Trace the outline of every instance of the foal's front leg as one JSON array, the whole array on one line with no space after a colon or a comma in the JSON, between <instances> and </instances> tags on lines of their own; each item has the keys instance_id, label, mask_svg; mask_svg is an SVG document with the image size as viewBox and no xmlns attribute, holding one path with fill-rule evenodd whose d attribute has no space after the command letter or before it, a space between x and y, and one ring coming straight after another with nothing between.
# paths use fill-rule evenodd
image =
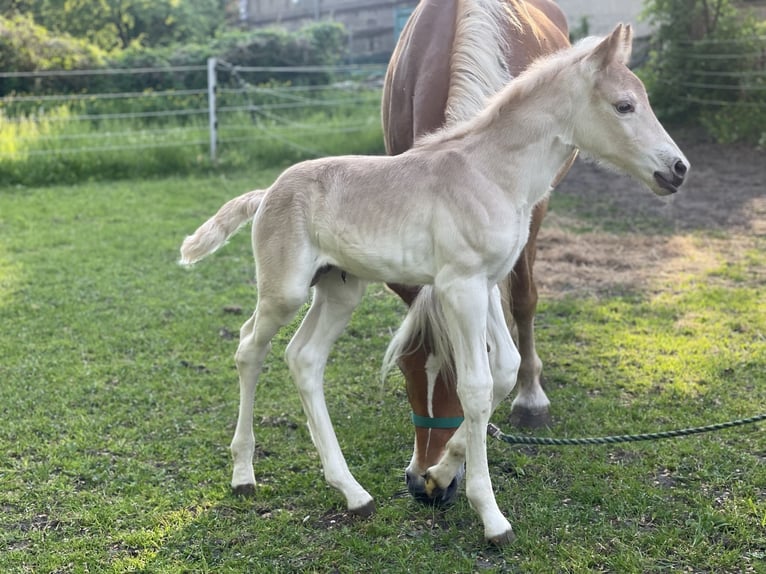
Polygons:
<instances>
[{"instance_id":1,"label":"foal's front leg","mask_svg":"<svg viewBox=\"0 0 766 574\"><path fill-rule=\"evenodd\" d=\"M348 511L358 515L367 516L376 510L372 497L354 478L349 470L337 440L325 401L323 389L323 375L328 355L333 344L344 330L355 308L362 298L366 285L355 277L334 270L322 276L315 288L312 304L300 327L292 339L286 351L286 358L292 375L297 386L312 438L320 456L326 480L346 497Z\"/></svg>"},{"instance_id":2,"label":"foal's front leg","mask_svg":"<svg viewBox=\"0 0 766 574\"><path fill-rule=\"evenodd\" d=\"M488 466L486 447L486 431L492 411L501 397L493 397L492 371L487 351L487 326L496 331L497 315L501 313L495 289L490 302L490 289L486 279L454 279L435 286L446 319L448 332L453 348L457 379L457 390L463 408L465 420L448 444L444 459L445 467L441 462L428 472L437 475L452 462L459 461L464 455L466 467L466 495L472 507L479 515L484 525L485 538L496 544L502 545L511 541L514 537L511 525L498 508L493 492ZM447 469L447 484L454 474L453 469ZM504 351L508 349L507 342L496 345ZM440 480L438 476L429 476L427 480ZM516 381L514 372L510 386ZM488 313L493 314L488 322ZM518 369L518 360L514 366Z\"/></svg>"}]
</instances>

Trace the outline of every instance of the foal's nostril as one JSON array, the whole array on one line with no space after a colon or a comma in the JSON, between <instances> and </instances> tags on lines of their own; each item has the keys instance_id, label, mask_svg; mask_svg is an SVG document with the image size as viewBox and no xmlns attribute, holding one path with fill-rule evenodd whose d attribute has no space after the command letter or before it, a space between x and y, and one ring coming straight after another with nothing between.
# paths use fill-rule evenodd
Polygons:
<instances>
[{"instance_id":1,"label":"foal's nostril","mask_svg":"<svg viewBox=\"0 0 766 574\"><path fill-rule=\"evenodd\" d=\"M686 175L688 168L686 164L683 160L677 159L673 166L673 171L675 175L682 178Z\"/></svg>"}]
</instances>

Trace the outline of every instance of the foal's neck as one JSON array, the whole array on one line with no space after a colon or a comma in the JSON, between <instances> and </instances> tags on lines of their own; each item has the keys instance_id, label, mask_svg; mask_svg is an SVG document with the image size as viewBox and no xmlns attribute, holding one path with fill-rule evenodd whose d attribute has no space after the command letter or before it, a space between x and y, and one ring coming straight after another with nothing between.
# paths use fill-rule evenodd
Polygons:
<instances>
[{"instance_id":1,"label":"foal's neck","mask_svg":"<svg viewBox=\"0 0 766 574\"><path fill-rule=\"evenodd\" d=\"M475 160L482 165L486 175L513 196L515 200L532 206L547 194L557 174L574 150L571 118L575 104L567 90L558 89L554 83L541 85L517 98L510 90L507 98L498 99L491 110L491 118L474 131L466 147L475 150Z\"/></svg>"}]
</instances>

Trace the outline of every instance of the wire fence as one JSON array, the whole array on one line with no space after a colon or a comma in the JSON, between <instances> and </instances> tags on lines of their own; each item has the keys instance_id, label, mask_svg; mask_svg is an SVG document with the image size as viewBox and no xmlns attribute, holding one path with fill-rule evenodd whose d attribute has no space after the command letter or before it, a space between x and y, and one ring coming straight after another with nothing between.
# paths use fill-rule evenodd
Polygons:
<instances>
[{"instance_id":1,"label":"wire fence","mask_svg":"<svg viewBox=\"0 0 766 574\"><path fill-rule=\"evenodd\" d=\"M369 153L381 150L379 104L385 66L249 67L215 59L206 65L173 67L0 73L0 178L9 182L20 181L37 168L50 180L87 175L94 169L136 172L210 165L210 158L222 164L283 163L311 157L341 153ZM739 114L765 133L766 103L766 36L734 41L704 41L691 43L681 54L682 61L659 62L680 73L663 76L673 102L683 102L722 116L721 122L730 122L730 114Z\"/></svg>"},{"instance_id":2,"label":"wire fence","mask_svg":"<svg viewBox=\"0 0 766 574\"><path fill-rule=\"evenodd\" d=\"M660 60L658 64L667 66L670 73L665 74L664 84L675 89L688 103L715 108L763 108L766 104L766 36L746 36L735 39L707 39L679 43L680 49Z\"/></svg>"},{"instance_id":3,"label":"wire fence","mask_svg":"<svg viewBox=\"0 0 766 574\"><path fill-rule=\"evenodd\" d=\"M246 143L262 147L277 143L307 156L326 155L336 151L333 141L360 132L380 132L379 107L380 91L385 70L383 66L289 67L240 67L220 60L205 66L0 73L0 129L0 164L84 155L96 163L99 155L125 152L129 154L156 153L158 149L190 148L195 160L208 155L224 161L228 152ZM124 91L114 91L121 83L134 88Z\"/></svg>"}]
</instances>

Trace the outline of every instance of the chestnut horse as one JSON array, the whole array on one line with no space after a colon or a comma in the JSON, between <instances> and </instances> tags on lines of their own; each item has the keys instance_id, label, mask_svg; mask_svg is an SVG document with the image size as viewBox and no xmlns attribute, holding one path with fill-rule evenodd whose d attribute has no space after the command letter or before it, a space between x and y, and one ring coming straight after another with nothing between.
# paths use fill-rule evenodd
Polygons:
<instances>
[{"instance_id":1,"label":"chestnut horse","mask_svg":"<svg viewBox=\"0 0 766 574\"><path fill-rule=\"evenodd\" d=\"M492 412L514 387L521 359L505 324L497 283L511 271L528 239L533 208L548 193L553 182L576 148L635 177L660 196L676 192L684 181L690 164L653 114L643 84L628 68L632 39L631 28L620 25L606 38L587 38L573 47L537 61L490 100L479 114L421 139L408 152L395 156L342 156L305 161L286 169L268 189L251 191L229 201L182 243L181 263L192 264L221 247L246 222L251 219L258 297L255 313L243 324L235 357L240 381L240 409L231 448L233 464L231 485L235 492L252 492L255 488L253 414L256 387L274 335L289 323L310 297L311 305L285 353L327 481L344 495L348 511L366 516L374 510L373 498L350 473L334 431L324 396L324 371L331 347L344 330L369 281L423 286L393 342L412 339L421 303L434 312L430 324L436 342L447 342L454 363L456 390L466 418L448 442L442 459L426 471L426 489L445 490L465 463L467 499L482 521L485 539L502 546L513 539L513 529L495 500L487 458L486 431Z\"/></svg>"},{"instance_id":2,"label":"chestnut horse","mask_svg":"<svg viewBox=\"0 0 766 574\"><path fill-rule=\"evenodd\" d=\"M387 153L394 155L407 151L418 137L444 126L470 118L482 109L486 99L506 85L535 59L569 45L567 23L556 3L549 0L421 0L404 29L390 61L383 94L382 113ZM462 420L462 409L449 374L437 368L430 344L426 339L423 345L402 357L399 365L405 377L416 433L413 457L405 472L407 486L414 499L440 505L450 503L457 491L460 475L442 493L426 492L423 474L442 457L446 444ZM542 364L535 350L534 323L537 295L533 272L536 249L536 237L547 208L547 197L535 207L528 241L512 272L500 282L505 316L521 355L516 398L512 404L511 419L516 426L539 427L549 424L549 401L541 385ZM417 286L389 285L409 306L419 290ZM574 154L562 168L557 180L562 178L574 160Z\"/></svg>"}]
</instances>

